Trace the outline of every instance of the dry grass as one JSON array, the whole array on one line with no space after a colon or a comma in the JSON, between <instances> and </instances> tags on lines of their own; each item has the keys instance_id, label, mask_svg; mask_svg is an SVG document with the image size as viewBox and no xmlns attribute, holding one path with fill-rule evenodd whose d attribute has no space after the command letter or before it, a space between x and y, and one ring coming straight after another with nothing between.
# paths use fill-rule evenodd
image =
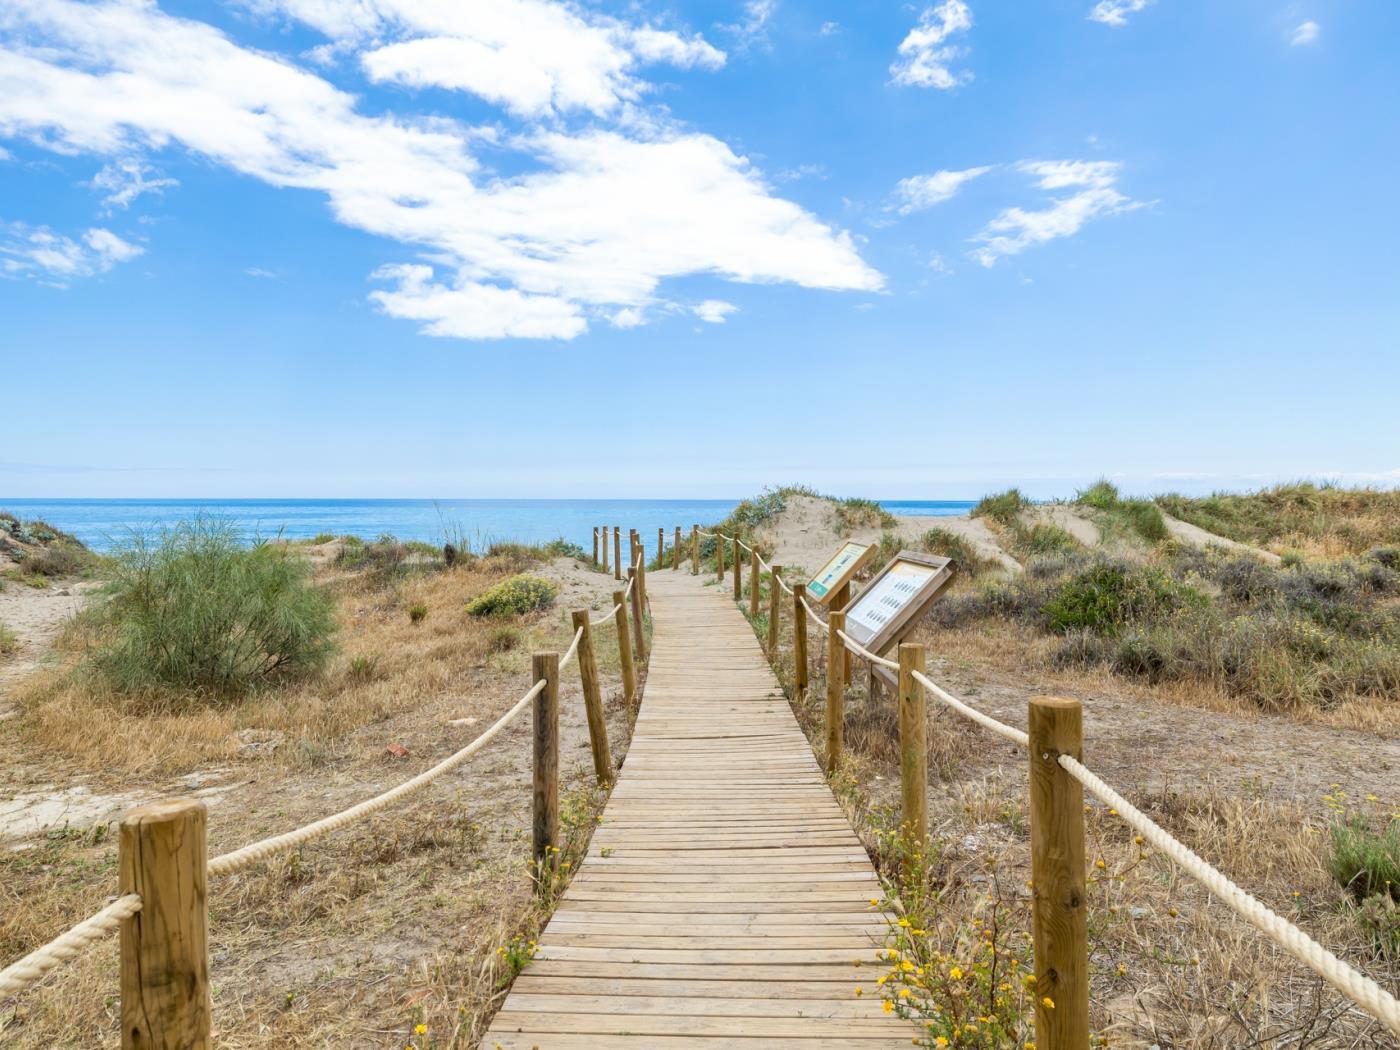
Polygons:
<instances>
[{"instance_id":1,"label":"dry grass","mask_svg":"<svg viewBox=\"0 0 1400 1050\"><path fill-rule=\"evenodd\" d=\"M1122 697L1122 715L1095 707L1097 725L1121 717L1117 732L1132 739L1201 704L1235 718L1258 739L1258 752L1218 776L1192 750L1175 750L1171 733L1151 733L1152 744L1108 757L1089 740L1090 761L1178 838L1337 953L1393 990L1400 986L1400 962L1381 953L1326 866L1330 813L1322 798L1329 770L1317 770L1322 785L1306 795L1280 772L1296 764L1287 747L1294 740L1300 754L1317 755L1315 742L1302 743L1285 719L1241 709L1240 700L1219 694L1182 696L1177 688L1135 686L1126 691L1112 675L1054 672L1043 639L1025 627L1005 625L925 634L936 676L994 715L1023 726L1025 697L1039 692ZM1129 828L1103 807L1091 802L1086 819L1090 882L1091 1026L1111 1046L1221 1049L1246 1047L1393 1047L1393 1040L1378 1025L1152 851L1144 851ZM933 703L929 723L933 903L921 915L927 943L951 960L996 909L1001 921L1017 927L999 934L1003 962L1026 949L1014 932L1028 929L1029 850L1024 755ZM898 721L888 694L869 696L859 667L846 701L844 769L834 786L883 874L898 893L898 870L883 834L898 824ZM814 643L811 690L794 710L819 755L824 746L825 662ZM785 629L779 663L785 680L791 680L791 638ZM1345 721L1380 729L1384 723L1363 718L1352 708ZM1380 771L1355 768L1347 771L1366 783ZM872 973L861 980L867 994L878 993ZM1021 1046L1019 1040L965 1045ZM1327 729L1309 730L1325 745Z\"/></svg>"},{"instance_id":2,"label":"dry grass","mask_svg":"<svg viewBox=\"0 0 1400 1050\"><path fill-rule=\"evenodd\" d=\"M571 636L562 610L500 623L468 617L465 602L518 569L514 559L481 559L448 572L382 573L333 569L327 555L321 576L338 596L341 650L321 679L258 693L241 705L143 715L58 668L29 684L0 755L7 779L55 785L74 783L146 797L186 794L200 784L210 793L210 851L217 853L315 819L398 783L470 740L515 702L526 686L531 649L563 649ZM463 768L405 804L267 866L213 883L210 902L214 1016L219 1046L471 1047L498 1006L512 966L497 950L540 929L549 905L533 898L529 884L530 736L526 717ZM0 856L0 960L19 956L96 908L115 890L116 850L108 824L51 832ZM99 946L22 997L0 1005L0 1043L15 1049L118 1045L115 940ZM564 818L574 844L565 856L575 864L602 804L592 782L579 684L566 675L562 696ZM615 755L624 755L634 709L620 701L614 634L606 627L595 634ZM570 604L602 607L612 580L562 563L535 569L566 586ZM239 753L239 729L286 734L271 754ZM384 750L389 742L404 744L411 757L397 760ZM415 625L407 611L420 603L431 613ZM82 636L67 638L69 657L81 652ZM414 1038L416 1024L428 1025L427 1038Z\"/></svg>"}]
</instances>

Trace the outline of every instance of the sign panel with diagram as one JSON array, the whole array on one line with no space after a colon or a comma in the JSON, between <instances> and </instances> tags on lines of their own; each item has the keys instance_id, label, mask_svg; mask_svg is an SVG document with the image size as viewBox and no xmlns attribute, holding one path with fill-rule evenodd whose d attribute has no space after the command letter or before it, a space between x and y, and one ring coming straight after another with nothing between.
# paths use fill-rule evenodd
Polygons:
<instances>
[{"instance_id":1,"label":"sign panel with diagram","mask_svg":"<svg viewBox=\"0 0 1400 1050\"><path fill-rule=\"evenodd\" d=\"M847 634L870 651L878 654L905 634L907 629L932 605L952 578L956 566L950 559L901 550L845 609Z\"/></svg>"},{"instance_id":2,"label":"sign panel with diagram","mask_svg":"<svg viewBox=\"0 0 1400 1050\"><path fill-rule=\"evenodd\" d=\"M809 597L823 605L827 605L848 586L855 576L874 554L875 547L847 541L805 586Z\"/></svg>"}]
</instances>

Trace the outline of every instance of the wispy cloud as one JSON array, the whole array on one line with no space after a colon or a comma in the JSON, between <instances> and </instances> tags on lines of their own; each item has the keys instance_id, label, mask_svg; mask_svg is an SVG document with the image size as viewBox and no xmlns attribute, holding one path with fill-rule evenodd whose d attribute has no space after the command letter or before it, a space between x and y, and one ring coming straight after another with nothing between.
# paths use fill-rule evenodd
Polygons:
<instances>
[{"instance_id":1,"label":"wispy cloud","mask_svg":"<svg viewBox=\"0 0 1400 1050\"><path fill-rule=\"evenodd\" d=\"M771 42L768 35L768 29L778 7L778 0L747 0L743 5L741 18L733 23L719 25L717 28L733 37L737 48L742 51L771 47Z\"/></svg>"},{"instance_id":2,"label":"wispy cloud","mask_svg":"<svg viewBox=\"0 0 1400 1050\"><path fill-rule=\"evenodd\" d=\"M992 170L990 165L960 170L940 170L931 174L918 175L901 180L896 186L895 193L897 204L893 205L900 214L906 215L935 206L954 197L964 184Z\"/></svg>"},{"instance_id":3,"label":"wispy cloud","mask_svg":"<svg viewBox=\"0 0 1400 1050\"><path fill-rule=\"evenodd\" d=\"M738 307L731 303L710 298L694 306L693 312L700 320L714 324L723 324L729 315L737 311Z\"/></svg>"},{"instance_id":4,"label":"wispy cloud","mask_svg":"<svg viewBox=\"0 0 1400 1050\"><path fill-rule=\"evenodd\" d=\"M954 73L950 67L953 62L967 53L965 47L948 43L950 37L967 32L973 24L971 11L965 0L945 0L940 4L926 8L920 17L919 23L899 45L897 58L889 70L895 82L902 85L951 89L971 80L974 75L968 71Z\"/></svg>"},{"instance_id":5,"label":"wispy cloud","mask_svg":"<svg viewBox=\"0 0 1400 1050\"><path fill-rule=\"evenodd\" d=\"M244 273L248 276L261 279L277 279L278 275L274 272L257 266L254 266L245 268Z\"/></svg>"},{"instance_id":6,"label":"wispy cloud","mask_svg":"<svg viewBox=\"0 0 1400 1050\"><path fill-rule=\"evenodd\" d=\"M1073 190L1068 196L1052 197L1049 207L1038 210L1028 210L1017 207L1006 209L988 223L973 239L978 246L969 254L985 267L991 267L1002 257L1014 255L1056 239L1074 235L1090 220L1142 207L1141 203L1132 200L1115 189L1121 168L1120 163L1105 161L1036 161L1020 161L1016 169L1033 176L1037 187L1048 191Z\"/></svg>"},{"instance_id":7,"label":"wispy cloud","mask_svg":"<svg viewBox=\"0 0 1400 1050\"><path fill-rule=\"evenodd\" d=\"M404 83L455 86L439 60L426 53L390 75L383 43L451 36L451 49L494 32L525 46L511 15L537 17L554 32L514 63L504 42L490 60L517 78L470 86L511 114L533 114L516 129L475 128L412 111L361 113L357 98L281 56L241 47L211 25L166 14L151 4L124 0L45 0L6 8L11 44L0 48L0 128L41 148L99 157L112 165L148 163L151 150L179 148L273 186L322 193L337 222L405 245L423 261L390 261L375 276L390 283L370 296L385 313L419 322L427 334L469 338L574 338L595 319L656 302L662 280L700 273L745 283L789 282L812 288L873 290L884 282L861 258L853 238L774 193L759 171L720 140L633 105L646 89L633 72L641 60L706 61L698 38L617 21L568 4L529 0L433 7L438 22L428 27L429 9L406 0L266 0L355 48L381 74ZM485 171L475 155L482 142L510 155L510 177ZM551 116L569 109L603 114L576 132ZM19 266L26 246L10 244L7 266ZM113 178L113 194L134 188Z\"/></svg>"},{"instance_id":8,"label":"wispy cloud","mask_svg":"<svg viewBox=\"0 0 1400 1050\"><path fill-rule=\"evenodd\" d=\"M1121 27L1127 24L1128 16L1141 11L1151 4L1154 0L1101 0L1093 8L1087 16L1089 20L1116 27Z\"/></svg>"},{"instance_id":9,"label":"wispy cloud","mask_svg":"<svg viewBox=\"0 0 1400 1050\"><path fill-rule=\"evenodd\" d=\"M1298 25L1291 33L1290 42L1291 46L1303 46L1315 43L1320 37L1321 27L1316 21L1307 20Z\"/></svg>"},{"instance_id":10,"label":"wispy cloud","mask_svg":"<svg viewBox=\"0 0 1400 1050\"><path fill-rule=\"evenodd\" d=\"M142 254L144 249L128 242L106 228L90 228L77 240L55 233L47 227L31 227L21 222L0 226L0 274L11 277L32 276L65 288L70 280L106 272L118 263L128 261Z\"/></svg>"},{"instance_id":11,"label":"wispy cloud","mask_svg":"<svg viewBox=\"0 0 1400 1050\"><path fill-rule=\"evenodd\" d=\"M125 209L138 197L146 193L161 194L166 188L180 185L178 180L161 176L152 168L139 160L128 158L105 164L91 182L91 187L107 192L102 201L110 207Z\"/></svg>"}]
</instances>

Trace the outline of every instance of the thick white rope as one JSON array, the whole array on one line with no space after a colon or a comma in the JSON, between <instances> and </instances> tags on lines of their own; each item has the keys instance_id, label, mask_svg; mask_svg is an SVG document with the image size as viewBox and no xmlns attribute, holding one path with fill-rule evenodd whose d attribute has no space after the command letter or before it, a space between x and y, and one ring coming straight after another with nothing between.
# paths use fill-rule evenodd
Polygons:
<instances>
[{"instance_id":1,"label":"thick white rope","mask_svg":"<svg viewBox=\"0 0 1400 1050\"><path fill-rule=\"evenodd\" d=\"M623 603L618 603L613 608L598 619L591 619L589 622L591 627L599 627L607 624L613 622L617 612L623 608Z\"/></svg>"},{"instance_id":2,"label":"thick white rope","mask_svg":"<svg viewBox=\"0 0 1400 1050\"><path fill-rule=\"evenodd\" d=\"M542 678L506 713L468 745L424 772L390 790L338 813L292 831L265 839L212 859L208 863L208 873L211 877L231 874L276 855L288 852L301 845L361 819L424 787L461 764L487 744L525 709L528 705L547 685Z\"/></svg>"},{"instance_id":3,"label":"thick white rope","mask_svg":"<svg viewBox=\"0 0 1400 1050\"><path fill-rule=\"evenodd\" d=\"M830 631L827 623L823 621L816 611L812 607L804 596L801 600L807 614L809 623L813 624L822 634L826 634Z\"/></svg>"},{"instance_id":4,"label":"thick white rope","mask_svg":"<svg viewBox=\"0 0 1400 1050\"><path fill-rule=\"evenodd\" d=\"M1080 762L1062 754L1058 759L1060 766L1089 792L1116 811L1118 816L1238 914L1299 960L1314 970L1336 989L1380 1021L1395 1035L1400 1036L1400 1002L1372 980L1359 973L1301 930L1268 908L1160 827Z\"/></svg>"},{"instance_id":5,"label":"thick white rope","mask_svg":"<svg viewBox=\"0 0 1400 1050\"><path fill-rule=\"evenodd\" d=\"M576 631L571 645L559 661L559 668L561 672L565 668L576 653L580 644L583 633L583 628L579 627Z\"/></svg>"},{"instance_id":6,"label":"thick white rope","mask_svg":"<svg viewBox=\"0 0 1400 1050\"><path fill-rule=\"evenodd\" d=\"M866 649L849 636L844 630L838 630L838 634L848 649L876 664L891 669L898 670L899 665L897 661L893 661L882 658Z\"/></svg>"},{"instance_id":7,"label":"thick white rope","mask_svg":"<svg viewBox=\"0 0 1400 1050\"><path fill-rule=\"evenodd\" d=\"M1005 724L966 704L934 683L921 672L915 671L912 676L925 690L946 705L987 729L1023 747L1027 747L1029 743L1028 733Z\"/></svg>"},{"instance_id":8,"label":"thick white rope","mask_svg":"<svg viewBox=\"0 0 1400 1050\"><path fill-rule=\"evenodd\" d=\"M141 910L142 900L139 894L127 894L119 898L59 936L0 971L0 998L17 994L42 979L47 973L77 957L91 944L117 930L123 921Z\"/></svg>"}]
</instances>

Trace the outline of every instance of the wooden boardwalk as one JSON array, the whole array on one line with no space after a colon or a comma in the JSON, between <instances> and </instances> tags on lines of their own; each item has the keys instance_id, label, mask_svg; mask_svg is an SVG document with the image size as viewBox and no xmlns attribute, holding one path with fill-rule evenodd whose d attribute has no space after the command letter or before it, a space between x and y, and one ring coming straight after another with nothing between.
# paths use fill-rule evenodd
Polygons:
<instances>
[{"instance_id":1,"label":"wooden boardwalk","mask_svg":"<svg viewBox=\"0 0 1400 1050\"><path fill-rule=\"evenodd\" d=\"M908 1048L913 1027L881 1011L875 958L886 924L869 902L882 893L867 856L835 801L748 623L730 600L730 584L704 586L706 578L666 570L647 574L655 631L646 692L626 761L584 862L541 938L537 957L518 978L482 1044L484 1050L556 1050L669 1048L777 1050Z\"/></svg>"}]
</instances>

